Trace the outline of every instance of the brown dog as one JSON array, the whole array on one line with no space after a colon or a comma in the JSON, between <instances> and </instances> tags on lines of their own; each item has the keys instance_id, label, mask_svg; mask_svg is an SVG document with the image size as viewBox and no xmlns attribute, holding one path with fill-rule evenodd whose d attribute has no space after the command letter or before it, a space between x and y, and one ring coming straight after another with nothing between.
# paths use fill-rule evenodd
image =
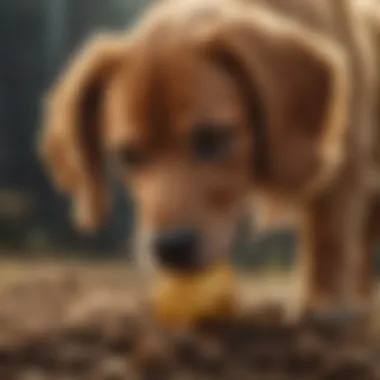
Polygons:
<instances>
[{"instance_id":1,"label":"brown dog","mask_svg":"<svg viewBox=\"0 0 380 380\"><path fill-rule=\"evenodd\" d=\"M342 300L349 284L349 300L368 300L371 288L369 249L375 238L376 220L380 218L380 206L370 187L377 187L377 181L365 186L375 155L360 156L358 152L371 152L355 138L357 131L371 131L379 120L372 107L380 83L373 70L380 34L380 7L378 2L357 0L345 1L352 8L349 18L340 20L330 0L306 1L173 0L161 2L152 7L135 28L124 35L104 35L93 39L74 59L46 100L45 126L41 139L42 156L58 186L72 196L76 221L81 227L91 229L100 223L108 208L105 162L109 159L133 194L139 208L139 224L142 239L152 253L151 260L158 260L162 265L186 269L199 268L220 258L221 252L227 252L238 216L248 197L253 194L264 203L282 203L298 207L301 217L300 267L304 294L303 305L320 308ZM348 234L353 245L347 246ZM344 287L343 274L348 281Z\"/></svg>"}]
</instances>

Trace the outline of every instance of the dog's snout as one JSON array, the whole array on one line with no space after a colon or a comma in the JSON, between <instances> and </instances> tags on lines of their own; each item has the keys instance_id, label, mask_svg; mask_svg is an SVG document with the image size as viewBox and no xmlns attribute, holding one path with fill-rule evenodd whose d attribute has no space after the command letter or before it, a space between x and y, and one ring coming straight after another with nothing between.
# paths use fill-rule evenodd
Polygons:
<instances>
[{"instance_id":1,"label":"dog's snout","mask_svg":"<svg viewBox=\"0 0 380 380\"><path fill-rule=\"evenodd\" d=\"M160 264L165 267L175 269L186 270L195 269L199 264L199 258L197 252L198 234L194 229L186 228L178 228L162 231L161 231L154 237L154 250Z\"/></svg>"}]
</instances>

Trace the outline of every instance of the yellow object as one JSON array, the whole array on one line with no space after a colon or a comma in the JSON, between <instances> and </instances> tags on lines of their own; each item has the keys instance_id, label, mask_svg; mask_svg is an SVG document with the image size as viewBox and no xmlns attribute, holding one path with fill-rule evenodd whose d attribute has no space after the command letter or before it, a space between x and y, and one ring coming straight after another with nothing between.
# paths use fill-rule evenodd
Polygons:
<instances>
[{"instance_id":1,"label":"yellow object","mask_svg":"<svg viewBox=\"0 0 380 380\"><path fill-rule=\"evenodd\" d=\"M154 294L153 305L156 317L160 323L172 328L185 328L189 327L198 320L204 318L221 318L231 316L235 310L235 277L231 267L227 265L218 265L196 274L189 274L167 273L162 276L156 285Z\"/></svg>"}]
</instances>

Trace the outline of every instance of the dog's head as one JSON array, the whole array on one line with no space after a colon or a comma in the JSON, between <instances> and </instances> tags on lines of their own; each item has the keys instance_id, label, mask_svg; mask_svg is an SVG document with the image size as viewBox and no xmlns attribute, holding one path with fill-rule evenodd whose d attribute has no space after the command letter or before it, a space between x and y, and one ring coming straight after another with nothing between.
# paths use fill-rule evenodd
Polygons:
<instances>
[{"instance_id":1,"label":"dog's head","mask_svg":"<svg viewBox=\"0 0 380 380\"><path fill-rule=\"evenodd\" d=\"M56 183L73 197L76 220L82 227L91 228L97 226L107 211L107 163L111 163L131 191L138 206L138 218L142 238L164 265L188 268L201 266L225 254L232 237L236 218L248 193L255 190L287 197L305 197L332 176L341 159L346 97L344 60L339 52L308 30L292 24L253 5L227 0L171 1L156 5L127 36L101 36L86 46L69 67L46 100L46 125L41 134L41 152Z\"/></svg>"}]
</instances>

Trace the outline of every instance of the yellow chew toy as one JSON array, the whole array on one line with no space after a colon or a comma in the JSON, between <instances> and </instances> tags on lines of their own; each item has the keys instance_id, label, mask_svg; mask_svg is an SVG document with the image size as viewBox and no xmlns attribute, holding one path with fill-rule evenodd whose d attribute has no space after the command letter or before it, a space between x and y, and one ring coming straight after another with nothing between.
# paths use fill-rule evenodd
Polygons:
<instances>
[{"instance_id":1,"label":"yellow chew toy","mask_svg":"<svg viewBox=\"0 0 380 380\"><path fill-rule=\"evenodd\" d=\"M173 328L185 328L189 327L198 320L202 318L221 318L230 316L234 313L235 307L235 278L231 267L227 265L218 265L196 274L189 274L167 273L161 277L156 285L153 301L155 315L159 322L168 327Z\"/></svg>"}]
</instances>

